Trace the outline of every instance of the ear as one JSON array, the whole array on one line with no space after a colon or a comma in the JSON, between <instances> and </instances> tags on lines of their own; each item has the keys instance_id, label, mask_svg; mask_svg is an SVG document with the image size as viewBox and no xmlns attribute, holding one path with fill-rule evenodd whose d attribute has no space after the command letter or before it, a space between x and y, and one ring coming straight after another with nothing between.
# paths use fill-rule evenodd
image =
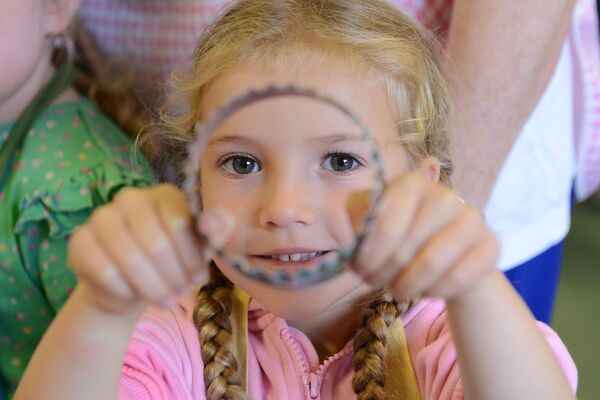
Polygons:
<instances>
[{"instance_id":1,"label":"ear","mask_svg":"<svg viewBox=\"0 0 600 400\"><path fill-rule=\"evenodd\" d=\"M66 31L72 21L79 6L81 0L48 0L46 8L46 35L51 36L55 36L61 34Z\"/></svg>"},{"instance_id":2,"label":"ear","mask_svg":"<svg viewBox=\"0 0 600 400\"><path fill-rule=\"evenodd\" d=\"M434 182L438 182L440 178L440 173L441 169L439 161L436 157L428 156L428 157L420 161L418 169L422 175Z\"/></svg>"}]
</instances>

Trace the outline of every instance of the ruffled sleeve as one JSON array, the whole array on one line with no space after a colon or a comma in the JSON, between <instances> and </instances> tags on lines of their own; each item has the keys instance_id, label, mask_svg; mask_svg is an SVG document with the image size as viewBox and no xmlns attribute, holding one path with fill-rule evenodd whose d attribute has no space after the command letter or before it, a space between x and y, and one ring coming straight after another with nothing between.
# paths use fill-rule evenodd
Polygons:
<instances>
[{"instance_id":1,"label":"ruffled sleeve","mask_svg":"<svg viewBox=\"0 0 600 400\"><path fill-rule=\"evenodd\" d=\"M88 219L94 209L110 201L119 190L127 186L147 186L153 183L149 172L126 169L112 162L104 162L91 168L85 168L81 172L50 186L39 188L24 196L19 205L18 217L14 226L14 233L18 240L27 270L32 280L38 282L53 310L58 311L67 299L76 283L75 275L67 268L67 244L70 234Z\"/></svg>"},{"instance_id":2,"label":"ruffled sleeve","mask_svg":"<svg viewBox=\"0 0 600 400\"><path fill-rule=\"evenodd\" d=\"M66 238L78 226L87 220L92 210L100 205L108 203L119 190L128 186L145 187L153 183L150 173L144 173L125 169L112 163L105 162L92 168L83 169L80 174L73 175L67 182L62 181L51 187L40 188L25 196L21 202L19 209L19 217L16 222L15 229L16 234L22 233L28 223L44 221L48 226L50 239Z\"/></svg>"}]
</instances>

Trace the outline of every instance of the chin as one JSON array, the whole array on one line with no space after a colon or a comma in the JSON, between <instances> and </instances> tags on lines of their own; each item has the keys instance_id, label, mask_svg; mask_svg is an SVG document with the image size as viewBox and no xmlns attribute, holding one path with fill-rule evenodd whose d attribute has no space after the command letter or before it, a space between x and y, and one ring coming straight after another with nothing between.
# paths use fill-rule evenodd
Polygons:
<instances>
[{"instance_id":1,"label":"chin","mask_svg":"<svg viewBox=\"0 0 600 400\"><path fill-rule=\"evenodd\" d=\"M300 290L281 289L252 279L230 268L222 268L223 272L234 284L242 289L264 306L266 310L286 320L306 320L314 318L340 300L345 298L363 283L355 274L345 272L329 280L308 289Z\"/></svg>"}]
</instances>

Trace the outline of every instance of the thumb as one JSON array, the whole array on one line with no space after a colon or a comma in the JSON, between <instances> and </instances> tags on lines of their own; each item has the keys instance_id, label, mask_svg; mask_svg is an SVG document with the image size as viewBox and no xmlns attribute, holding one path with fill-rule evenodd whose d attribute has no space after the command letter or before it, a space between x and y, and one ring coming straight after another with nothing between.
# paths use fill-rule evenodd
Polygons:
<instances>
[{"instance_id":1,"label":"thumb","mask_svg":"<svg viewBox=\"0 0 600 400\"><path fill-rule=\"evenodd\" d=\"M346 204L347 209L352 226L355 233L361 233L364 229L364 219L371 207L371 191L365 190L366 191L353 192L348 198Z\"/></svg>"},{"instance_id":2,"label":"thumb","mask_svg":"<svg viewBox=\"0 0 600 400\"><path fill-rule=\"evenodd\" d=\"M222 208L214 208L204 212L199 219L198 224L199 231L203 234L208 237L212 244L218 247L222 247L227 241L233 232L235 227L235 221L233 216L226 210Z\"/></svg>"}]
</instances>

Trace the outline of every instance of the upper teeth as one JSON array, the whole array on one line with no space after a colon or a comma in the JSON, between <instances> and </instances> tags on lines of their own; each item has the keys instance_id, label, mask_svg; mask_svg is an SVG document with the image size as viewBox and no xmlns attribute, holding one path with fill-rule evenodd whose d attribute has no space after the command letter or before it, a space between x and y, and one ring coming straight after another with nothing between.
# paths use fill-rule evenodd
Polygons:
<instances>
[{"instance_id":1,"label":"upper teeth","mask_svg":"<svg viewBox=\"0 0 600 400\"><path fill-rule=\"evenodd\" d=\"M308 253L296 253L292 254L272 255L270 256L272 259L282 261L288 262L291 261L295 262L300 261L305 261L309 259L314 257L319 256L323 253L321 252L310 252Z\"/></svg>"}]
</instances>

